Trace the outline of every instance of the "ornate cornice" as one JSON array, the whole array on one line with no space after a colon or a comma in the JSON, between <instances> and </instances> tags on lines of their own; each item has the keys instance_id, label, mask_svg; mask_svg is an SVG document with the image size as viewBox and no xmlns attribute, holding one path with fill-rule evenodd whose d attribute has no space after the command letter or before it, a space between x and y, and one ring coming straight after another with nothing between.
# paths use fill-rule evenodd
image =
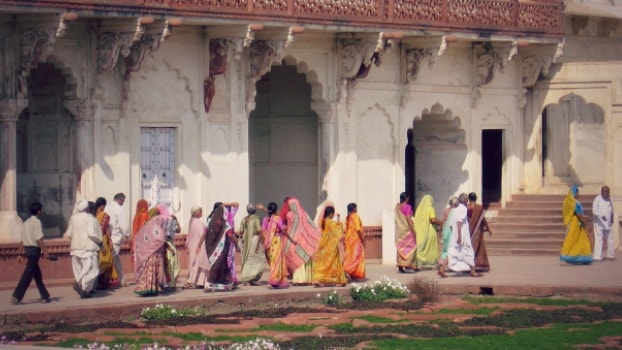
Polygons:
<instances>
[{"instance_id":1,"label":"ornate cornice","mask_svg":"<svg viewBox=\"0 0 622 350\"><path fill-rule=\"evenodd\" d=\"M543 0L537 1L511 0L356 0L347 1L339 0L129 0L125 1L113 0L76 1L68 0L38 0L34 6L44 9L56 9L63 10L70 7L73 11L109 16L114 16L123 13L160 16L168 18L172 16L257 21L264 21L326 25L335 25L340 27L355 28L361 27L388 30L432 30L470 33L519 34L531 34L539 36L560 37L564 34L563 13L563 0ZM32 3L19 0L0 0L0 5L6 5L12 8L33 7Z\"/></svg>"}]
</instances>

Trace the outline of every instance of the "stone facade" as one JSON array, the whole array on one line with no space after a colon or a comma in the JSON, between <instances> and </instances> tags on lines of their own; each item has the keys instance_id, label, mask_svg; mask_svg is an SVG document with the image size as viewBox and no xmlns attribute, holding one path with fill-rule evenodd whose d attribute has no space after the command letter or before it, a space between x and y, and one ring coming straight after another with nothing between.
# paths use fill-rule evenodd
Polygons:
<instances>
[{"instance_id":1,"label":"stone facade","mask_svg":"<svg viewBox=\"0 0 622 350\"><path fill-rule=\"evenodd\" d=\"M167 202L183 224L188 222L193 204L209 209L215 201L281 202L286 195L298 196L311 214L323 199L332 199L343 214L348 202L357 202L365 225L382 226L386 249L392 244L391 212L401 191L410 186L418 198L432 193L438 213L449 196L460 192L495 193L502 204L515 193L563 193L572 184L582 184L584 193L596 193L603 183L611 186L616 208L622 208L622 155L622 27L617 17L577 13L562 15L562 1L354 1L342 8L333 1L190 1L132 1L121 7L118 1L84 1L71 12L64 12L63 1L39 1L42 12L20 2L0 0L0 111L0 179L0 241L15 242L19 236L19 215L25 218L29 202L43 201L45 214L42 219L47 237L61 237L75 201L103 196L110 200L116 191L127 193L126 209L131 217L138 198ZM482 134L487 130L498 130L501 137L492 143L502 157L497 169L489 170ZM489 190L481 179L490 172L499 174L499 187ZM414 161L405 163L406 147L414 147ZM413 177L405 187L405 174L414 167ZM382 258L391 264L391 253L387 251ZM99 10L104 15L93 18L92 10Z\"/></svg>"}]
</instances>

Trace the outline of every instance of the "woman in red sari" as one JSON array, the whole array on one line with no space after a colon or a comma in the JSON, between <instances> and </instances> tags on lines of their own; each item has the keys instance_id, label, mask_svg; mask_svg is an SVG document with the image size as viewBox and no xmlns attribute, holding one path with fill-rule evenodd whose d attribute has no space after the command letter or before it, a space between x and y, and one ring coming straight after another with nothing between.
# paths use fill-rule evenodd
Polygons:
<instances>
[{"instance_id":1,"label":"woman in red sari","mask_svg":"<svg viewBox=\"0 0 622 350\"><path fill-rule=\"evenodd\" d=\"M365 243L363 233L363 227L362 222L357 212L357 207L356 203L349 203L347 207L348 215L346 221L345 246L344 263L344 270L351 280L360 280L365 278L365 262L364 251Z\"/></svg>"},{"instance_id":2,"label":"woman in red sari","mask_svg":"<svg viewBox=\"0 0 622 350\"><path fill-rule=\"evenodd\" d=\"M149 203L144 199L142 199L137 202L136 208L136 212L133 219L132 228L132 237L130 243L131 250L132 264L134 263L135 237L141 227L146 224L149 219L148 210Z\"/></svg>"},{"instance_id":3,"label":"woman in red sari","mask_svg":"<svg viewBox=\"0 0 622 350\"><path fill-rule=\"evenodd\" d=\"M97 285L97 289L106 289L112 287L118 287L119 285L118 275L113 263L112 252L113 249L112 244L110 228L110 216L104 212L107 203L106 198L100 197L96 199L96 213L95 215L101 226L102 234L102 247L99 253L99 275Z\"/></svg>"}]
</instances>

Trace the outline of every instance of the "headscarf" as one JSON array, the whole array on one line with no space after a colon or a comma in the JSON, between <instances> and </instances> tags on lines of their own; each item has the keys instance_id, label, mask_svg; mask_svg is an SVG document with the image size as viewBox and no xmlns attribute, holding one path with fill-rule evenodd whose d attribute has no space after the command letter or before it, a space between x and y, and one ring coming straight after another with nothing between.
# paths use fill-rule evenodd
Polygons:
<instances>
[{"instance_id":1,"label":"headscarf","mask_svg":"<svg viewBox=\"0 0 622 350\"><path fill-rule=\"evenodd\" d=\"M564 225L567 226L570 222L575 213L580 214L578 215L583 215L583 208L580 202L576 200L575 196L577 195L579 190L577 186L572 186L569 190L567 195L564 200L562 210L563 208L563 217Z\"/></svg>"},{"instance_id":2,"label":"headscarf","mask_svg":"<svg viewBox=\"0 0 622 350\"><path fill-rule=\"evenodd\" d=\"M194 205L191 209L191 215L188 228L189 227L192 222L192 218L193 219L195 214L200 210L202 210L202 207Z\"/></svg>"},{"instance_id":3,"label":"headscarf","mask_svg":"<svg viewBox=\"0 0 622 350\"><path fill-rule=\"evenodd\" d=\"M148 202L144 199L142 199L137 202L136 211L135 215L133 219L132 232L133 235L136 235L140 228L147 222L149 218L148 213Z\"/></svg>"},{"instance_id":4,"label":"headscarf","mask_svg":"<svg viewBox=\"0 0 622 350\"><path fill-rule=\"evenodd\" d=\"M414 220L414 224L415 232L421 235L426 235L431 230L429 229L435 230L430 222L431 214L434 213L433 201L433 197L430 195L425 195L421 200L415 212Z\"/></svg>"},{"instance_id":5,"label":"headscarf","mask_svg":"<svg viewBox=\"0 0 622 350\"><path fill-rule=\"evenodd\" d=\"M163 203L159 203L156 207L158 210L159 211L159 215L165 217L163 218L167 218L170 216L170 212L168 207L167 205Z\"/></svg>"},{"instance_id":6,"label":"headscarf","mask_svg":"<svg viewBox=\"0 0 622 350\"><path fill-rule=\"evenodd\" d=\"M83 200L79 200L75 205L73 213L74 214L80 213L86 211L87 208L88 210L88 201Z\"/></svg>"}]
</instances>

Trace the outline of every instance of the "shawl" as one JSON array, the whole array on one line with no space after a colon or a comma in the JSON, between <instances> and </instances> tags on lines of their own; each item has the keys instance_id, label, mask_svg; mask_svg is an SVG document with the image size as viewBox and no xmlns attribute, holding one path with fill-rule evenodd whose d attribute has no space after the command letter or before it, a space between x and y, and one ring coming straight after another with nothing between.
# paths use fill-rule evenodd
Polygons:
<instances>
[{"instance_id":1,"label":"shawl","mask_svg":"<svg viewBox=\"0 0 622 350\"><path fill-rule=\"evenodd\" d=\"M136 211L135 215L133 219L132 231L132 235L136 235L139 229L147 222L149 218L148 213L148 201L142 199L137 202Z\"/></svg>"},{"instance_id":2,"label":"shawl","mask_svg":"<svg viewBox=\"0 0 622 350\"><path fill-rule=\"evenodd\" d=\"M425 195L421 200L416 210L414 220L414 224L415 232L419 234L421 238L422 237L427 237L426 235L430 232L436 232L433 225L430 223L430 219L435 217L435 213L433 205L433 199L431 195Z\"/></svg>"},{"instance_id":3,"label":"shawl","mask_svg":"<svg viewBox=\"0 0 622 350\"><path fill-rule=\"evenodd\" d=\"M141 275L148 260L151 256L164 246L166 242L166 235L161 225L165 222L165 218L161 216L156 216L147 222L138 232L135 238L135 249L134 253L135 267L135 273L138 277Z\"/></svg>"},{"instance_id":4,"label":"shawl","mask_svg":"<svg viewBox=\"0 0 622 350\"><path fill-rule=\"evenodd\" d=\"M469 222L469 230L472 236L475 235L481 226L481 224L484 220L485 211L482 205L478 204L474 204L472 208L467 211L470 211Z\"/></svg>"},{"instance_id":5,"label":"shawl","mask_svg":"<svg viewBox=\"0 0 622 350\"><path fill-rule=\"evenodd\" d=\"M285 259L288 270L293 271L310 260L317 250L321 236L321 232L302 207L297 199L290 197L284 206L288 208L286 212L287 227L288 233L292 240L298 244L294 244L288 240L284 243Z\"/></svg>"},{"instance_id":6,"label":"shawl","mask_svg":"<svg viewBox=\"0 0 622 350\"><path fill-rule=\"evenodd\" d=\"M565 227L571 222L572 218L576 213L582 215L583 211L582 205L577 201L575 197L578 192L578 188L574 185L569 191L567 195L564 200L562 209L563 211L563 220Z\"/></svg>"}]
</instances>

